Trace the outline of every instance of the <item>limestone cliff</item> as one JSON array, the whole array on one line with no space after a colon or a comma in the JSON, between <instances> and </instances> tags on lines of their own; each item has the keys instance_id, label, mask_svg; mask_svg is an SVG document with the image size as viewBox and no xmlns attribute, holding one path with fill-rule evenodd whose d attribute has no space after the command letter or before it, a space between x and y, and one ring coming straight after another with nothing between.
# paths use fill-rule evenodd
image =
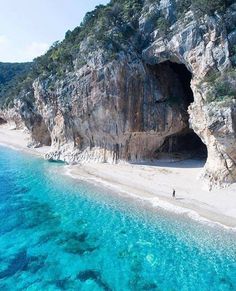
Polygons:
<instances>
[{"instance_id":1,"label":"limestone cliff","mask_svg":"<svg viewBox=\"0 0 236 291\"><path fill-rule=\"evenodd\" d=\"M108 37L105 42L99 35L83 36L79 43L79 50L75 52L71 49L70 67L64 67L59 73L54 71L54 67L49 68L50 73L37 75L33 81L34 100L30 106L20 97L15 102L15 110L30 131L35 144L51 144L51 151L46 155L47 159L65 161L69 163L76 163L94 160L101 162L114 162L120 159L133 161L143 159L158 158L158 154L164 150L171 151L172 143L181 140L187 148L191 142L186 136L196 133L207 147L208 156L203 176L211 186L222 186L236 181L236 164L235 131L236 127L235 78L234 64L235 60L234 50L236 43L236 4L227 4L222 12L217 10L205 13L190 5L183 10L181 1L169 0L153 1L138 1L137 12L126 16L122 4L130 1L119 1L120 7L112 1L107 7L99 7L97 25L101 25L100 16L108 8L113 22L102 33ZM53 48L50 57L54 61L65 44L65 42ZM75 32L69 33L66 39L78 41L74 36ZM129 35L125 40L124 35Z\"/></svg>"}]
</instances>

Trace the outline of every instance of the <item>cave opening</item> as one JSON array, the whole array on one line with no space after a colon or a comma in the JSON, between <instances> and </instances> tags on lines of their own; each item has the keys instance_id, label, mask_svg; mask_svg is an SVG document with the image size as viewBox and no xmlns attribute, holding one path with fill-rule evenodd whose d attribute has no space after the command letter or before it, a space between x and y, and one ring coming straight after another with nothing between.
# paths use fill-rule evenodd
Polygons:
<instances>
[{"instance_id":1,"label":"cave opening","mask_svg":"<svg viewBox=\"0 0 236 291\"><path fill-rule=\"evenodd\" d=\"M191 88L192 73L190 72L184 64L175 63L173 62L167 61L161 64L164 66L169 66L169 68L173 71L180 83L180 85L183 91L184 95L183 94L184 100L184 105L186 106L186 110L193 101L194 103L194 97L193 92Z\"/></svg>"},{"instance_id":2,"label":"cave opening","mask_svg":"<svg viewBox=\"0 0 236 291\"><path fill-rule=\"evenodd\" d=\"M166 137L166 138L162 146L158 149L156 153L158 158L165 156L176 158L194 158L205 160L207 157L207 148L198 135L190 128L188 108L191 103L194 102L194 95L191 86L192 74L187 68L184 64L177 63L169 61L164 62L154 66L161 66L157 69L169 75L169 80L163 81L168 83L164 86L173 86L173 80L176 87L177 92L175 101L178 106L182 107L184 115L186 119L186 127L182 131L170 136ZM170 96L173 96L173 92L169 91ZM168 102L168 96L166 100Z\"/></svg>"},{"instance_id":3,"label":"cave opening","mask_svg":"<svg viewBox=\"0 0 236 291\"><path fill-rule=\"evenodd\" d=\"M188 129L188 130L166 137L166 138L162 146L156 151L156 155L157 159L165 158L180 159L195 159L206 160L207 156L207 148L206 146L199 137L192 129Z\"/></svg>"}]
</instances>

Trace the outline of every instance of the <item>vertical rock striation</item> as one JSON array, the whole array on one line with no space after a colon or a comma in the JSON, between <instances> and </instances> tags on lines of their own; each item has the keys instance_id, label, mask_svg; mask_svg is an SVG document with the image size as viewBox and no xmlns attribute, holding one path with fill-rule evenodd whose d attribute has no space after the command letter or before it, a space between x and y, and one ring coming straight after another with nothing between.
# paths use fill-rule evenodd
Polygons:
<instances>
[{"instance_id":1,"label":"vertical rock striation","mask_svg":"<svg viewBox=\"0 0 236 291\"><path fill-rule=\"evenodd\" d=\"M158 151L169 137L191 132L190 126L207 147L208 156L203 175L204 179L208 181L210 187L226 185L236 181L235 119L235 98L209 99L215 96L215 84L222 79L224 75L233 69L232 52L236 42L236 5L233 4L222 14L216 12L209 15L198 16L189 9L180 15L178 9L180 1L169 0L153 1L147 0L143 2L135 37L140 39L141 48L131 42L113 58L107 58L107 48L99 46L96 41L90 52L88 48L91 38L86 38L80 43L79 52L73 60L73 69L65 72L60 77L52 72L48 77L38 76L33 85L35 101L31 109L24 101L16 103L16 111L30 131L36 144L51 144L51 150L45 157L51 160L61 160L70 163L76 163L94 160L100 162L115 162L120 159L135 160L155 158ZM230 84L236 86L232 78L227 77ZM112 9L112 14L120 10L116 7ZM113 34L117 33L116 27L112 29Z\"/></svg>"}]
</instances>

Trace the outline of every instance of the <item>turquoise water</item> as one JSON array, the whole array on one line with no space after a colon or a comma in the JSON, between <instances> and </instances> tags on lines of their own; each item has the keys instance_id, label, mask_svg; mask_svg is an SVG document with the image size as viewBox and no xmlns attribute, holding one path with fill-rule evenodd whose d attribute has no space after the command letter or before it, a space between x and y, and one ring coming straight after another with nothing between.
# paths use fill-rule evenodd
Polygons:
<instances>
[{"instance_id":1,"label":"turquoise water","mask_svg":"<svg viewBox=\"0 0 236 291\"><path fill-rule=\"evenodd\" d=\"M1 290L135 290L236 290L236 235L220 228L207 226L191 220L187 217L174 215L158 209L154 210L139 202L135 202L123 197L118 197L108 191L83 182L75 181L58 173L63 165L47 162L16 151L11 150L1 147L0 152L0 286Z\"/></svg>"}]
</instances>

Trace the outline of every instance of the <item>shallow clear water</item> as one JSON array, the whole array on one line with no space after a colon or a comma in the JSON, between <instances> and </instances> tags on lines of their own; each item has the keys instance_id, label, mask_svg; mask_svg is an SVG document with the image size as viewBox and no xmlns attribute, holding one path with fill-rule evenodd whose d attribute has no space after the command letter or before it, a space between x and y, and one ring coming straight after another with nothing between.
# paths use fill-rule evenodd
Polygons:
<instances>
[{"instance_id":1,"label":"shallow clear water","mask_svg":"<svg viewBox=\"0 0 236 291\"><path fill-rule=\"evenodd\" d=\"M0 290L148 290L236 290L236 235L220 228L207 226L191 220L187 217L170 214L158 209L154 210L144 205L141 201L136 202L124 197L118 197L107 190L90 185L84 182L75 181L59 174L61 165L44 161L19 152L1 147L0 153Z\"/></svg>"}]
</instances>

